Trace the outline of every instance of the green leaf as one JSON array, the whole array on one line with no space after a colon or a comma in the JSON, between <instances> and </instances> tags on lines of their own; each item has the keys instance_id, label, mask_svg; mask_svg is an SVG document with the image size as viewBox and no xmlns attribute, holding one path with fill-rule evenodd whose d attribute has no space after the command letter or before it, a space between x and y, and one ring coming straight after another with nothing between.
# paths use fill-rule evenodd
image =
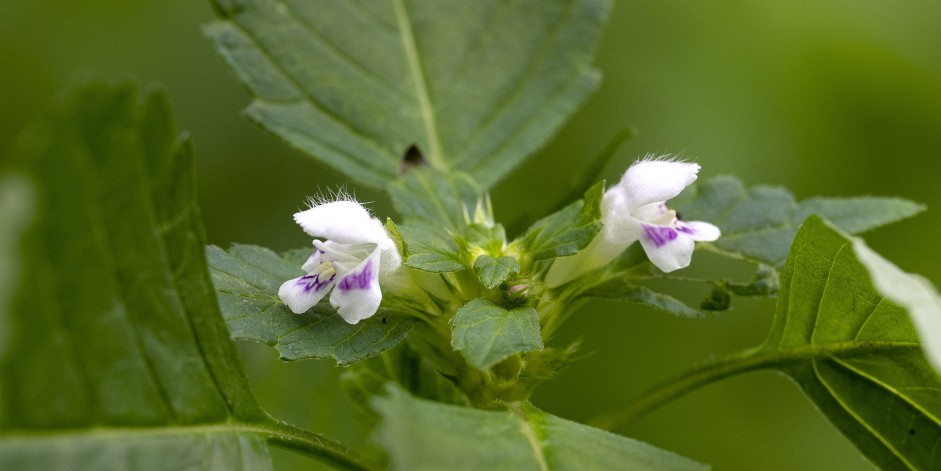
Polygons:
<instances>
[{"instance_id":1,"label":"green leaf","mask_svg":"<svg viewBox=\"0 0 941 471\"><path fill-rule=\"evenodd\" d=\"M941 380L926 360L914 328L906 312L881 296L873 287L867 271L858 260L851 240L816 217L811 217L802 226L795 240L783 274L779 302L771 332L760 353L791 359L778 366L794 379L817 406L869 459L884 469L933 469L937 467L937 445L941 440Z\"/></svg>"},{"instance_id":2,"label":"green leaf","mask_svg":"<svg viewBox=\"0 0 941 471\"><path fill-rule=\"evenodd\" d=\"M473 268L481 283L488 289L492 289L504 282L510 274L518 272L520 268L515 258L510 256L501 256L497 258L485 254L479 256L474 263Z\"/></svg>"},{"instance_id":3,"label":"green leaf","mask_svg":"<svg viewBox=\"0 0 941 471\"><path fill-rule=\"evenodd\" d=\"M213 280L225 320L234 338L259 341L274 346L285 361L312 358L331 358L341 365L349 364L378 354L400 343L415 321L382 307L373 317L354 325L347 324L325 300L306 313L299 315L292 313L278 297L278 289L284 281L303 275L300 267L309 255L308 250L296 250L280 256L265 248L247 245L235 245L227 252L215 246L208 246L207 252Z\"/></svg>"},{"instance_id":4,"label":"green leaf","mask_svg":"<svg viewBox=\"0 0 941 471\"><path fill-rule=\"evenodd\" d=\"M442 404L412 397L397 387L387 387L388 396L373 399L373 405L383 418L376 435L378 441L389 453L391 470L486 470L542 471L628 469L641 471L704 470L708 467L644 443L556 417L541 411L528 404L515 403L508 411L488 411Z\"/></svg>"},{"instance_id":5,"label":"green leaf","mask_svg":"<svg viewBox=\"0 0 941 471\"><path fill-rule=\"evenodd\" d=\"M513 245L526 254L534 261L570 255L575 253L588 245L601 228L601 200L604 189L604 182L599 182L586 192L583 199L575 202L556 212L535 222Z\"/></svg>"},{"instance_id":6,"label":"green leaf","mask_svg":"<svg viewBox=\"0 0 941 471\"><path fill-rule=\"evenodd\" d=\"M853 235L915 215L924 210L924 206L897 197L815 198L797 202L789 191L778 187L756 186L746 190L741 182L734 177L720 176L691 187L672 203L685 219L707 221L716 225L722 230L722 236L711 244L728 255L777 267L783 265L800 222L813 213L831 221L839 228Z\"/></svg>"},{"instance_id":7,"label":"green leaf","mask_svg":"<svg viewBox=\"0 0 941 471\"><path fill-rule=\"evenodd\" d=\"M421 152L423 161L440 170L463 170L487 189L544 144L596 87L601 74L590 66L609 8L606 0L577 0L480 2L473 0L450 2L445 9L437 2L398 0L358 2L279 0L214 0L221 20L205 27L225 59L256 96L246 111L252 120L303 151L362 183L381 189L400 175L404 153L414 145Z\"/></svg>"},{"instance_id":8,"label":"green leaf","mask_svg":"<svg viewBox=\"0 0 941 471\"><path fill-rule=\"evenodd\" d=\"M476 207L483 199L483 194L475 182L464 173L448 173L429 167L410 169L402 179L390 185L388 189L394 206L406 221L413 220L453 230L461 229L465 224L465 214L472 213Z\"/></svg>"},{"instance_id":9,"label":"green leaf","mask_svg":"<svg viewBox=\"0 0 941 471\"><path fill-rule=\"evenodd\" d=\"M270 469L265 436L255 425L268 420L252 396L217 307L202 248L204 235L195 201L193 162L188 143L177 140L164 96L156 93L139 103L133 88L91 85L79 90L27 133L17 149L14 164L35 186L35 213L19 248L22 262L17 290L9 312L0 317L0 330L5 338L0 350L0 468L22 470L84 467L98 469L190 468L215 469ZM11 190L9 181L4 181L4 199Z\"/></svg>"},{"instance_id":10,"label":"green leaf","mask_svg":"<svg viewBox=\"0 0 941 471\"><path fill-rule=\"evenodd\" d=\"M527 306L508 310L487 299L480 298L471 301L457 311L451 321L452 327L452 347L461 353L470 364L478 369L485 370L512 355L543 348L539 319L535 310Z\"/></svg>"},{"instance_id":11,"label":"green leaf","mask_svg":"<svg viewBox=\"0 0 941 471\"><path fill-rule=\"evenodd\" d=\"M641 304L648 306L661 311L686 317L701 317L702 313L679 300L668 295L656 292L646 287L628 284L619 279L602 284L586 292L587 296Z\"/></svg>"},{"instance_id":12,"label":"green leaf","mask_svg":"<svg viewBox=\"0 0 941 471\"><path fill-rule=\"evenodd\" d=\"M889 300L896 303L907 310L917 330L927 357L937 371L941 374L941 295L933 284L925 278L915 274L906 273L867 247L862 238L853 240L856 255L869 272L876 289Z\"/></svg>"},{"instance_id":13,"label":"green leaf","mask_svg":"<svg viewBox=\"0 0 941 471\"><path fill-rule=\"evenodd\" d=\"M403 238L406 255L405 265L417 269L434 273L439 273L459 271L467 268L461 256L461 251L454 239L451 235L440 228L420 223L402 224L397 226Z\"/></svg>"}]
</instances>

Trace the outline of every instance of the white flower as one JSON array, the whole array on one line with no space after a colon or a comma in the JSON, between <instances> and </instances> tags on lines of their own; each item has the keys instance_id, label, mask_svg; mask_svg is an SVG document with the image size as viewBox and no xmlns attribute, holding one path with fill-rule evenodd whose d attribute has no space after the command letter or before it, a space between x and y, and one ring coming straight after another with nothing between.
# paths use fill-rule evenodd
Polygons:
<instances>
[{"instance_id":1,"label":"white flower","mask_svg":"<svg viewBox=\"0 0 941 471\"><path fill-rule=\"evenodd\" d=\"M295 313L302 314L315 305L332 289L330 302L347 323L354 324L375 314L379 307L382 297L378 276L390 273L398 268L402 261L395 244L379 220L370 216L369 212L358 202L345 200L316 205L307 210L295 214L294 218L307 234L323 240L313 240L314 250L302 268L308 274L288 281L281 285L278 293L283 302Z\"/></svg>"},{"instance_id":2,"label":"white flower","mask_svg":"<svg viewBox=\"0 0 941 471\"><path fill-rule=\"evenodd\" d=\"M618 253L635 241L639 240L649 259L665 273L689 266L696 241L715 241L720 235L720 230L715 226L705 222L680 220L675 212L666 206L666 201L677 196L686 187L695 181L700 168L698 164L659 159L645 159L634 163L624 174L618 184L606 191L603 197L602 206L603 237L609 251L614 250Z\"/></svg>"}]
</instances>

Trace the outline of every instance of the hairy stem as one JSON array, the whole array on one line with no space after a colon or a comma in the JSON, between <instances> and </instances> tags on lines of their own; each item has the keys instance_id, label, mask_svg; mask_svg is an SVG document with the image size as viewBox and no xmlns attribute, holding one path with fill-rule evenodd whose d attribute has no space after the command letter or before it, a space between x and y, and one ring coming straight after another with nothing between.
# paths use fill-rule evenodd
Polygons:
<instances>
[{"instance_id":1,"label":"hairy stem","mask_svg":"<svg viewBox=\"0 0 941 471\"><path fill-rule=\"evenodd\" d=\"M762 369L779 368L796 362L807 361L839 354L844 357L900 348L919 348L919 344L904 342L872 342L850 341L820 345L803 345L782 350L762 348L751 349L733 354L721 359L704 363L668 380L649 390L626 407L615 413L602 416L590 421L593 426L607 430L616 430L665 404L711 383L733 376Z\"/></svg>"}]
</instances>

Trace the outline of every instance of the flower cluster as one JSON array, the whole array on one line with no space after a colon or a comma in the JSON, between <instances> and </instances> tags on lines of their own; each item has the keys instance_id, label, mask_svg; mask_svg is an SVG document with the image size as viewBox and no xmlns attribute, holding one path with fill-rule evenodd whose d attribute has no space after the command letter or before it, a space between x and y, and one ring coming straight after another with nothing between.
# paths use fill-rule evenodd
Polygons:
<instances>
[{"instance_id":1,"label":"flower cluster","mask_svg":"<svg viewBox=\"0 0 941 471\"><path fill-rule=\"evenodd\" d=\"M400 267L402 262L395 243L389 236L379 220L371 216L359 202L343 200L317 205L294 215L295 220L307 234L322 240L313 240L314 250L302 268L308 274L287 281L280 286L279 295L283 302L295 313L302 314L315 305L332 290L329 301L347 323L354 324L375 314L381 302L382 294L379 284L380 275L388 274Z\"/></svg>"}]
</instances>

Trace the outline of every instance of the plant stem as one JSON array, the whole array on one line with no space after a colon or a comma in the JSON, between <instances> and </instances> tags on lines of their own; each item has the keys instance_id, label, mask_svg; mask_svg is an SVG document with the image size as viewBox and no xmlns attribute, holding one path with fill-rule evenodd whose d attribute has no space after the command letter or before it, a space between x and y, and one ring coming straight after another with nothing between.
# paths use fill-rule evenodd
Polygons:
<instances>
[{"instance_id":1,"label":"plant stem","mask_svg":"<svg viewBox=\"0 0 941 471\"><path fill-rule=\"evenodd\" d=\"M918 343L902 342L870 342L851 341L821 345L801 345L782 350L771 350L761 347L736 353L721 359L704 363L668 380L649 390L624 409L612 414L599 417L591 421L592 426L611 431L622 427L665 404L711 383L740 374L763 369L776 368L800 361L811 361L815 359L839 354L844 357L866 354L878 351L902 348L919 348Z\"/></svg>"},{"instance_id":2,"label":"plant stem","mask_svg":"<svg viewBox=\"0 0 941 471\"><path fill-rule=\"evenodd\" d=\"M259 424L257 431L266 435L270 444L296 451L329 464L338 469L361 471L372 471L377 469L364 461L352 451L341 445L323 436L285 423L273 420L265 424Z\"/></svg>"}]
</instances>

